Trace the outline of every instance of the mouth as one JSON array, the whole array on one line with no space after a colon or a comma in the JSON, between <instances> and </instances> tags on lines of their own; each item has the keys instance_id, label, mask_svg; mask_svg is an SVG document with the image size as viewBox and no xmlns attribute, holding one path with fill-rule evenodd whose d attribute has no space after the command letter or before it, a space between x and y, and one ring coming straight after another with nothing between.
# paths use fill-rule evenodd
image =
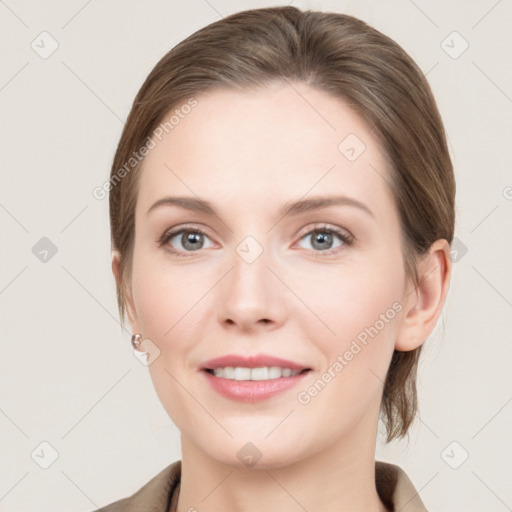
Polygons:
<instances>
[{"instance_id":1,"label":"mouth","mask_svg":"<svg viewBox=\"0 0 512 512\"><path fill-rule=\"evenodd\" d=\"M248 356L235 354L229 354L205 362L199 369L212 389L225 398L241 402L252 403L268 399L294 387L313 371L311 368L294 361L288 360L265 354L253 355Z\"/></svg>"},{"instance_id":2,"label":"mouth","mask_svg":"<svg viewBox=\"0 0 512 512\"><path fill-rule=\"evenodd\" d=\"M297 372L312 369L307 366L294 361L281 358L267 354L249 355L228 354L223 356L212 359L203 363L199 369L213 372L215 376L239 380L266 380L270 378L288 377Z\"/></svg>"},{"instance_id":3,"label":"mouth","mask_svg":"<svg viewBox=\"0 0 512 512\"><path fill-rule=\"evenodd\" d=\"M239 381L269 381L279 379L288 378L303 374L312 370L309 368L304 368L300 370L292 370L291 368L281 367L255 367L251 368L247 367L219 367L215 368L208 368L201 370L217 378Z\"/></svg>"}]
</instances>

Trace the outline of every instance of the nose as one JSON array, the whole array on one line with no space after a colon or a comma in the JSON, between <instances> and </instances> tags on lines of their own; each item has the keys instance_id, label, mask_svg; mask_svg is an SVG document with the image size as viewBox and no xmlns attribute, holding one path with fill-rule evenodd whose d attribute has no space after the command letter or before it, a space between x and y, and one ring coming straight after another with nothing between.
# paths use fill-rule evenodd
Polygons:
<instances>
[{"instance_id":1,"label":"nose","mask_svg":"<svg viewBox=\"0 0 512 512\"><path fill-rule=\"evenodd\" d=\"M271 331L280 327L285 323L288 309L287 302L291 299L287 297L286 288L276 275L275 267L272 263L264 250L254 259L254 253L251 258L239 247L234 253L232 259L232 269L222 281L219 293L218 319L224 326L232 329L237 328L246 333L259 330ZM253 246L250 250L254 250Z\"/></svg>"}]
</instances>

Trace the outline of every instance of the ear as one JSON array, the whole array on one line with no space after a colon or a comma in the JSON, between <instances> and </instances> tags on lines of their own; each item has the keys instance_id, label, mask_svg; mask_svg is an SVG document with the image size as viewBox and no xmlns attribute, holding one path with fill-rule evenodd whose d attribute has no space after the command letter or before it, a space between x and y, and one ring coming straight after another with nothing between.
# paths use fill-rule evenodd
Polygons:
<instances>
[{"instance_id":1,"label":"ear","mask_svg":"<svg viewBox=\"0 0 512 512\"><path fill-rule=\"evenodd\" d=\"M419 347L430 336L436 325L442 310L449 287L452 268L449 243L442 238L433 243L428 252L417 264L418 274L418 284L406 292L404 299L404 310L395 345L396 351L410 351Z\"/></svg>"},{"instance_id":2,"label":"ear","mask_svg":"<svg viewBox=\"0 0 512 512\"><path fill-rule=\"evenodd\" d=\"M117 250L112 250L112 269L117 285L124 290L125 306L126 313L133 333L137 333L140 332L139 325L132 295L130 283L122 283L121 262L121 256Z\"/></svg>"}]
</instances>

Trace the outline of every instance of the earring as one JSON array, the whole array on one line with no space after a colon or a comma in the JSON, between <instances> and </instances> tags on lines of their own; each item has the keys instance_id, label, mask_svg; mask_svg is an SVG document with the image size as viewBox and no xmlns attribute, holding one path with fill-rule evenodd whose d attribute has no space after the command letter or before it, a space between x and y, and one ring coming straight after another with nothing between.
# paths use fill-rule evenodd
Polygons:
<instances>
[{"instance_id":1,"label":"earring","mask_svg":"<svg viewBox=\"0 0 512 512\"><path fill-rule=\"evenodd\" d=\"M133 349L138 349L139 346L141 342L142 337L141 334L140 334L136 333L138 334L133 334L131 340L132 346L135 348Z\"/></svg>"}]
</instances>

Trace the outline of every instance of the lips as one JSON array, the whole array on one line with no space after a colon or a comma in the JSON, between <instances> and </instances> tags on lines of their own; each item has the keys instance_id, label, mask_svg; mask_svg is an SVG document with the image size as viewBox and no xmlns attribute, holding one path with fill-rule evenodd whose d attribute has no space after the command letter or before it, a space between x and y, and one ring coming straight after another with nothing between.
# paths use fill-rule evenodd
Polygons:
<instances>
[{"instance_id":1,"label":"lips","mask_svg":"<svg viewBox=\"0 0 512 512\"><path fill-rule=\"evenodd\" d=\"M309 370L309 367L293 361L284 359L269 355L262 354L262 355L243 356L234 354L230 354L209 360L204 363L200 366L200 370L214 370L215 368L226 367L244 367L248 368L275 367L288 368L292 370Z\"/></svg>"},{"instance_id":2,"label":"lips","mask_svg":"<svg viewBox=\"0 0 512 512\"><path fill-rule=\"evenodd\" d=\"M203 370L200 374L214 391L224 398L234 402L241 402L250 403L260 402L271 399L273 397L289 391L307 378L309 371L304 371L296 375L288 377L284 377L263 381L240 381L216 377L210 374L208 370Z\"/></svg>"},{"instance_id":3,"label":"lips","mask_svg":"<svg viewBox=\"0 0 512 512\"><path fill-rule=\"evenodd\" d=\"M295 361L264 354L245 356L234 354L230 354L207 361L200 366L200 372L212 389L225 398L239 402L253 403L269 399L294 387L311 373L311 368ZM268 368L277 367L295 372L288 376L283 375L277 378L250 380L239 380L215 375L214 370L222 368L226 371L229 366L231 370L239 368L247 368L251 369L267 367Z\"/></svg>"}]
</instances>

